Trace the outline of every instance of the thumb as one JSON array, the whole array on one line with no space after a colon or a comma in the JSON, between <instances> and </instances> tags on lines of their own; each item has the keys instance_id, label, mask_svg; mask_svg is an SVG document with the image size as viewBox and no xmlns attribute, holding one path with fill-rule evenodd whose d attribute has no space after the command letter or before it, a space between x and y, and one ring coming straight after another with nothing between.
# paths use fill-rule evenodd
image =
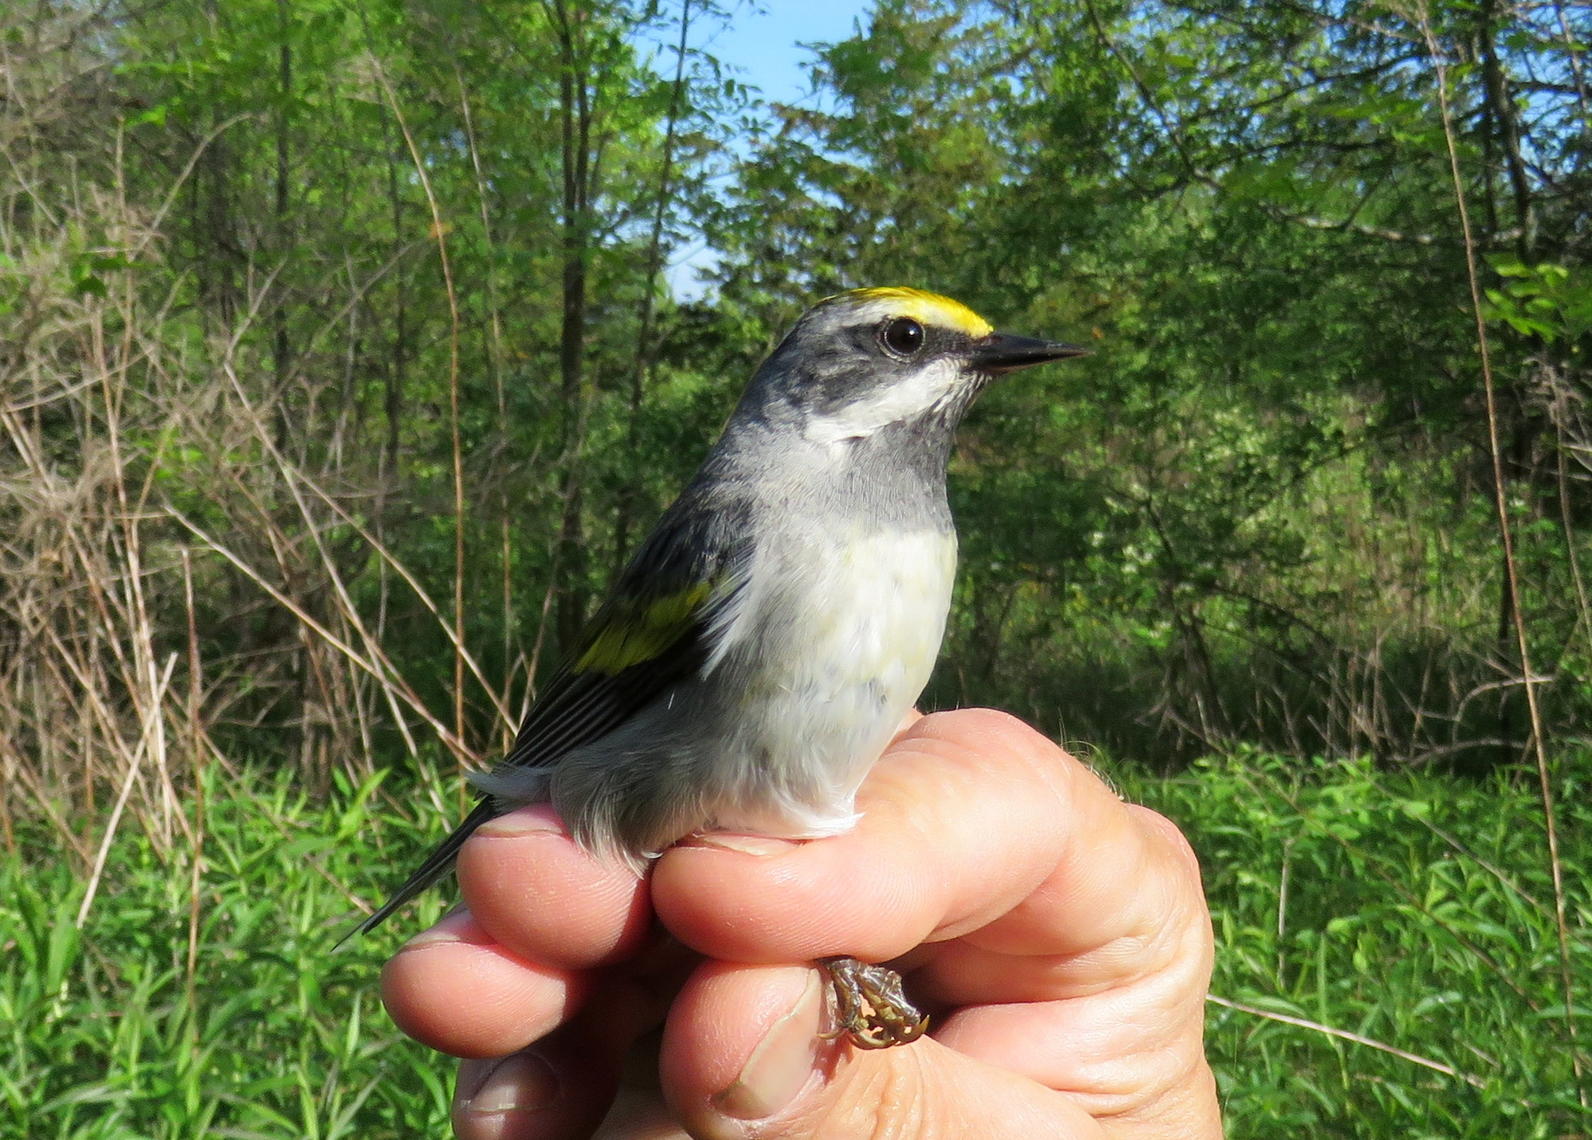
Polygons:
<instances>
[{"instance_id":1,"label":"thumb","mask_svg":"<svg viewBox=\"0 0 1592 1140\"><path fill-rule=\"evenodd\" d=\"M664 1096L692 1136L708 1140L783 1139L868 1140L885 1137L927 1140L982 1136L1093 1138L1105 1135L1097 1122L1066 1096L1027 1078L968 1057L927 1037L906 1046L860 1051L842 1040L825 1039L825 981L819 971L805 967L759 967L710 962L701 967L676 999L665 1030L660 1066Z\"/></svg>"}]
</instances>

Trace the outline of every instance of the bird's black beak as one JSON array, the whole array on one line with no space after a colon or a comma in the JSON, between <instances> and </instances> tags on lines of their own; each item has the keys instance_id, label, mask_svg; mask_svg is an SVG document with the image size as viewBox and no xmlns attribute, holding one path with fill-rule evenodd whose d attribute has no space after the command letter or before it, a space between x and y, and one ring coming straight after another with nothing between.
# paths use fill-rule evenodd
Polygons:
<instances>
[{"instance_id":1,"label":"bird's black beak","mask_svg":"<svg viewBox=\"0 0 1592 1140\"><path fill-rule=\"evenodd\" d=\"M1090 354L1090 350L1082 346L996 332L974 341L969 354L970 363L978 370L994 375L999 375L1051 361Z\"/></svg>"}]
</instances>

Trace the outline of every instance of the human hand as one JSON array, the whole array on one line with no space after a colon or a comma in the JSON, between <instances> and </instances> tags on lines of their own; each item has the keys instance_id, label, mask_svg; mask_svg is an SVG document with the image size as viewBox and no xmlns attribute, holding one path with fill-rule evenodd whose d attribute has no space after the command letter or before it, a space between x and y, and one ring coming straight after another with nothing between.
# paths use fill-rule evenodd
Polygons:
<instances>
[{"instance_id":1,"label":"human hand","mask_svg":"<svg viewBox=\"0 0 1592 1140\"><path fill-rule=\"evenodd\" d=\"M646 881L586 857L546 806L525 808L485 824L460 852L459 878L467 909L450 916L400 950L383 972L384 999L398 1024L421 1042L468 1059L461 1067L453 1121L462 1140L526 1138L823 1137L1220 1137L1220 1121L1201 1034L1213 943L1195 859L1175 827L1152 811L1123 803L1083 765L1013 718L986 710L928 715L903 730L871 773L858 798L863 819L851 834L805 843L732 835L697 836L665 852ZM930 1036L903 1047L863 1052L824 1037L824 989L810 960L840 954L893 963L907 976L908 993L935 1014ZM690 956L655 932L654 915L674 938L707 958Z\"/></svg>"}]
</instances>

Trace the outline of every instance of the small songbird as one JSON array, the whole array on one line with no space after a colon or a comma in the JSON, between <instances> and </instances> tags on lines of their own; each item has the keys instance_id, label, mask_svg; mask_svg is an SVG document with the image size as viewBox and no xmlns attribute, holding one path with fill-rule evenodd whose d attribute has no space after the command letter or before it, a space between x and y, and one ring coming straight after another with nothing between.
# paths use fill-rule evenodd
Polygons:
<instances>
[{"instance_id":1,"label":"small songbird","mask_svg":"<svg viewBox=\"0 0 1592 1140\"><path fill-rule=\"evenodd\" d=\"M866 288L828 297L809 310L755 373L712 451L618 577L572 655L529 710L507 759L471 780L483 795L478 805L357 932L368 931L447 872L464 841L484 821L524 804L550 801L583 849L641 872L670 844L695 832L718 829L796 839L836 835L854 826L857 788L923 690L939 650L951 597L957 542L946 498L947 465L956 429L974 399L1001 374L1086 352L1072 345L1000 333L955 300L911 288ZM906 1002L894 973L850 959L829 959L837 1029L862 1048L897 1044L920 1036L927 1022Z\"/></svg>"}]
</instances>

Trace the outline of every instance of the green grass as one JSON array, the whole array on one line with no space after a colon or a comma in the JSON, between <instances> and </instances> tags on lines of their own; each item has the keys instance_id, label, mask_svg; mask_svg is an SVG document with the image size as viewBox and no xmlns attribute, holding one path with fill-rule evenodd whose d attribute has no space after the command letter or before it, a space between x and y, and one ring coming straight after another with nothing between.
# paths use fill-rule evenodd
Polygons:
<instances>
[{"instance_id":1,"label":"green grass","mask_svg":"<svg viewBox=\"0 0 1592 1140\"><path fill-rule=\"evenodd\" d=\"M81 932L73 925L85 890L84 877L45 845L0 865L0 1024L10 1060L0 1068L0 1137L52 1137L405 1137L446 1135L452 1066L399 1035L381 1008L375 986L383 953L397 938L375 938L332 952L354 914L338 881L373 890L388 877L368 856L374 831L365 795L344 795L339 806L315 804L290 791L286 778L231 785L219 799L221 780L210 778L194 963L189 973L192 852L179 840L173 856L163 860L148 839L125 824Z\"/></svg>"},{"instance_id":2,"label":"green grass","mask_svg":"<svg viewBox=\"0 0 1592 1140\"><path fill-rule=\"evenodd\" d=\"M1219 950L1212 993L1233 1002L1333 1027L1451 1068L1452 1075L1368 1045L1226 1007L1211 1008L1207 1040L1234 1138L1284 1135L1425 1138L1570 1137L1592 1134L1592 1117L1577 1100L1568 1047L1552 892L1534 778L1474 783L1427 775L1377 773L1368 763L1300 764L1251 754L1206 762L1167 782L1121 778L1125 793L1179 821L1202 856ZM1592 911L1587 892L1592 815L1584 760L1579 774L1560 779L1558 813L1580 1051L1592 1059Z\"/></svg>"},{"instance_id":3,"label":"green grass","mask_svg":"<svg viewBox=\"0 0 1592 1140\"><path fill-rule=\"evenodd\" d=\"M1233 1002L1330 1026L1453 1068L1453 1074L1312 1028L1213 1005L1208 1036L1232 1136L1569 1137L1592 1132L1573 1088L1539 808L1530 781L1471 784L1427 776L1378 774L1362 763L1301 767L1256 754L1210 762L1168 782L1110 766L1119 787L1178 820L1203 856L1219 945L1214 993ZM431 836L433 824L402 822L366 789L341 789L330 804L310 801L282 778L222 779L208 776L195 957L189 970L192 850L179 839L166 858L133 826L124 824L81 931L74 925L86 884L43 831L26 837L25 855L0 861L0 1024L8 1049L0 1073L0 1137L400 1137L445 1135L451 1065L398 1035L375 998L378 964L396 935L331 952L352 913L342 883L370 895ZM1592 816L1585 776L1560 778L1561 834L1582 1053L1592 1044L1588 841Z\"/></svg>"}]
</instances>

